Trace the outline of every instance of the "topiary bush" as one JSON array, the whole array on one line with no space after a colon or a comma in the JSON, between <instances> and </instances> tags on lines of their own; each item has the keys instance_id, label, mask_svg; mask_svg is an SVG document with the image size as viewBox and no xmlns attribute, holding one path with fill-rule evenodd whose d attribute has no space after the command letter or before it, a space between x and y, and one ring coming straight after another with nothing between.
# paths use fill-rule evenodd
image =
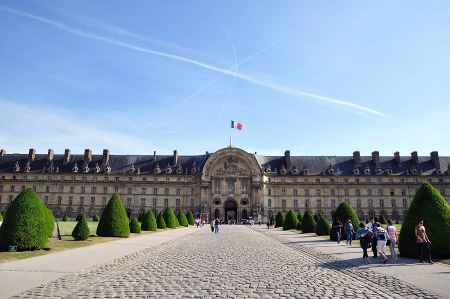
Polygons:
<instances>
[{"instance_id":1,"label":"topiary bush","mask_svg":"<svg viewBox=\"0 0 450 299\"><path fill-rule=\"evenodd\" d=\"M313 217L317 224L318 220L319 222L320 215L316 213Z\"/></svg>"},{"instance_id":2,"label":"topiary bush","mask_svg":"<svg viewBox=\"0 0 450 299\"><path fill-rule=\"evenodd\" d=\"M81 213L77 215L76 220L77 221L79 221L83 218L81 217L85 217L85 214L83 213Z\"/></svg>"},{"instance_id":3,"label":"topiary bush","mask_svg":"<svg viewBox=\"0 0 450 299\"><path fill-rule=\"evenodd\" d=\"M309 211L306 211L303 217L302 224L302 233L308 233L315 232L316 230L316 223L312 215Z\"/></svg>"},{"instance_id":4,"label":"topiary bush","mask_svg":"<svg viewBox=\"0 0 450 299\"><path fill-rule=\"evenodd\" d=\"M298 222L302 222L303 216L300 212L297 216L297 219L300 221Z\"/></svg>"},{"instance_id":5,"label":"topiary bush","mask_svg":"<svg viewBox=\"0 0 450 299\"><path fill-rule=\"evenodd\" d=\"M47 208L46 207L47 225L47 230L48 236L49 238L53 236L53 232L55 227L55 218L51 210Z\"/></svg>"},{"instance_id":6,"label":"topiary bush","mask_svg":"<svg viewBox=\"0 0 450 299\"><path fill-rule=\"evenodd\" d=\"M181 226L188 227L188 224L189 226L186 216L181 212L183 211L179 211L178 216L177 214L177 218L179 222L179 223Z\"/></svg>"},{"instance_id":7,"label":"topiary bush","mask_svg":"<svg viewBox=\"0 0 450 299\"><path fill-rule=\"evenodd\" d=\"M69 217L66 215L64 215L62 219L62 221L69 221Z\"/></svg>"},{"instance_id":8,"label":"topiary bush","mask_svg":"<svg viewBox=\"0 0 450 299\"><path fill-rule=\"evenodd\" d=\"M7 250L9 245L16 245L19 250L31 250L45 248L48 241L48 234L47 221L48 217L46 211L43 206L43 202L31 188L27 188L16 197L8 207L8 213L6 213L0 228L0 250Z\"/></svg>"},{"instance_id":9,"label":"topiary bush","mask_svg":"<svg viewBox=\"0 0 450 299\"><path fill-rule=\"evenodd\" d=\"M279 211L276 216L275 221L275 227L283 227L284 221L285 221L285 217L283 213L280 211Z\"/></svg>"},{"instance_id":10,"label":"topiary bush","mask_svg":"<svg viewBox=\"0 0 450 299\"><path fill-rule=\"evenodd\" d=\"M283 230L285 230L296 229L299 221L298 221L297 217L293 211L291 210L289 210L283 224Z\"/></svg>"},{"instance_id":11,"label":"topiary bush","mask_svg":"<svg viewBox=\"0 0 450 299\"><path fill-rule=\"evenodd\" d=\"M98 222L100 218L99 218L98 214L95 214L93 218L94 223L95 222Z\"/></svg>"},{"instance_id":12,"label":"topiary bush","mask_svg":"<svg viewBox=\"0 0 450 299\"><path fill-rule=\"evenodd\" d=\"M105 208L100 218L97 228L97 236L114 237L129 237L130 233L128 218L124 207L119 195L116 193L114 193Z\"/></svg>"},{"instance_id":13,"label":"topiary bush","mask_svg":"<svg viewBox=\"0 0 450 299\"><path fill-rule=\"evenodd\" d=\"M156 220L158 230L159 229L166 229L166 224L163 216L163 212L159 212Z\"/></svg>"},{"instance_id":14,"label":"topiary bush","mask_svg":"<svg viewBox=\"0 0 450 299\"><path fill-rule=\"evenodd\" d=\"M381 224L387 224L387 221L383 214L381 214L379 218L380 225Z\"/></svg>"},{"instance_id":15,"label":"topiary bush","mask_svg":"<svg viewBox=\"0 0 450 299\"><path fill-rule=\"evenodd\" d=\"M133 217L129 224L130 232L131 233L141 233L141 225L135 217Z\"/></svg>"},{"instance_id":16,"label":"topiary bush","mask_svg":"<svg viewBox=\"0 0 450 299\"><path fill-rule=\"evenodd\" d=\"M145 231L157 231L157 223L154 215L152 211L150 209L142 218L142 220L141 229Z\"/></svg>"},{"instance_id":17,"label":"topiary bush","mask_svg":"<svg viewBox=\"0 0 450 299\"><path fill-rule=\"evenodd\" d=\"M348 219L350 219L355 230L355 232L358 228L360 222L359 221L358 217L353 209L350 205L345 202L342 202L337 208L333 217L332 221L333 225L337 218L338 219L342 222L341 235L341 239L344 238L345 240L344 227L344 226ZM330 230L330 240L338 241L337 240L336 233L334 228ZM356 234L354 234L355 238Z\"/></svg>"},{"instance_id":18,"label":"topiary bush","mask_svg":"<svg viewBox=\"0 0 450 299\"><path fill-rule=\"evenodd\" d=\"M177 226L177 220L174 214L172 209L169 207L167 207L164 211L163 213L163 217L167 228L176 228Z\"/></svg>"},{"instance_id":19,"label":"topiary bush","mask_svg":"<svg viewBox=\"0 0 450 299\"><path fill-rule=\"evenodd\" d=\"M179 227L180 226L179 221L177 217L175 217L177 227Z\"/></svg>"},{"instance_id":20,"label":"topiary bush","mask_svg":"<svg viewBox=\"0 0 450 299\"><path fill-rule=\"evenodd\" d=\"M0 221L3 221L3 217L0 212Z\"/></svg>"},{"instance_id":21,"label":"topiary bush","mask_svg":"<svg viewBox=\"0 0 450 299\"><path fill-rule=\"evenodd\" d=\"M137 221L142 223L143 219L143 218L146 214L145 210L144 212L143 210L139 215Z\"/></svg>"},{"instance_id":22,"label":"topiary bush","mask_svg":"<svg viewBox=\"0 0 450 299\"><path fill-rule=\"evenodd\" d=\"M6 209L3 211L1 211L1 215L3 219L5 217Z\"/></svg>"},{"instance_id":23,"label":"topiary bush","mask_svg":"<svg viewBox=\"0 0 450 299\"><path fill-rule=\"evenodd\" d=\"M299 221L297 225L296 230L297 230L301 231L302 229L302 222Z\"/></svg>"},{"instance_id":24,"label":"topiary bush","mask_svg":"<svg viewBox=\"0 0 450 299\"><path fill-rule=\"evenodd\" d=\"M195 224L195 220L191 211L189 211L186 216L187 220L189 225L193 225Z\"/></svg>"},{"instance_id":25,"label":"topiary bush","mask_svg":"<svg viewBox=\"0 0 450 299\"><path fill-rule=\"evenodd\" d=\"M316 235L320 236L325 235L329 235L332 226L328 220L324 217L321 215L320 214L319 220L316 225Z\"/></svg>"},{"instance_id":26,"label":"topiary bush","mask_svg":"<svg viewBox=\"0 0 450 299\"><path fill-rule=\"evenodd\" d=\"M415 234L415 228L418 224L418 219L423 219L427 235L431 242L430 248L432 257L450 258L450 206L438 191L427 182L423 182L417 191L410 206L402 225L399 238L399 247L400 255L405 257L418 258L418 251Z\"/></svg>"},{"instance_id":27,"label":"topiary bush","mask_svg":"<svg viewBox=\"0 0 450 299\"><path fill-rule=\"evenodd\" d=\"M90 236L90 230L87 223L86 218L84 214L80 214L79 216L80 219L72 232L72 237L76 240L87 240Z\"/></svg>"}]
</instances>

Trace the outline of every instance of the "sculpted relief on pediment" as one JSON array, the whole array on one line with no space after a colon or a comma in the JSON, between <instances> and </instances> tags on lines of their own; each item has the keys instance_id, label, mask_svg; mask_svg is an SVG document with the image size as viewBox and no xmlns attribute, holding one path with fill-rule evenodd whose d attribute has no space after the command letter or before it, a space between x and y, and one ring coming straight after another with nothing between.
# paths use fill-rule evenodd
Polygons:
<instances>
[{"instance_id":1,"label":"sculpted relief on pediment","mask_svg":"<svg viewBox=\"0 0 450 299\"><path fill-rule=\"evenodd\" d=\"M225 157L218 160L212 168L211 174L215 176L251 176L251 171L247 164L240 160L239 158L231 156L232 157Z\"/></svg>"}]
</instances>

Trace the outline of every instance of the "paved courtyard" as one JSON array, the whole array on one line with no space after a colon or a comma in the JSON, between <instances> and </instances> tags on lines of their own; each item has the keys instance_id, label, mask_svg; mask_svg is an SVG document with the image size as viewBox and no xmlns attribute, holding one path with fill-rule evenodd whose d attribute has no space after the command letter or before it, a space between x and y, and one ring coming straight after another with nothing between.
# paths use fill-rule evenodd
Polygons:
<instances>
[{"instance_id":1,"label":"paved courtyard","mask_svg":"<svg viewBox=\"0 0 450 299\"><path fill-rule=\"evenodd\" d=\"M185 235L152 248L142 250L99 266L93 267L61 278L27 291L15 297L35 297L39 296L75 298L149 297L192 298L212 297L263 298L286 297L311 298L437 298L437 296L417 287L388 276L369 271L313 249L286 240L260 230L244 226L224 226L220 228L220 235L212 235L209 228L203 228L192 234ZM369 276L372 282L368 283Z\"/></svg>"}]
</instances>

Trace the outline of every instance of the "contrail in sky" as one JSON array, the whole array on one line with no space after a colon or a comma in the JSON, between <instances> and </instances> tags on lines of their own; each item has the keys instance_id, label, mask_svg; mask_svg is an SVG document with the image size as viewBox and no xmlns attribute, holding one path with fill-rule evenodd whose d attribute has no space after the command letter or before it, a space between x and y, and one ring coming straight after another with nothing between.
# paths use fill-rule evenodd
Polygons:
<instances>
[{"instance_id":1,"label":"contrail in sky","mask_svg":"<svg viewBox=\"0 0 450 299\"><path fill-rule=\"evenodd\" d=\"M50 25L69 33L82 37L100 41L148 54L160 56L198 66L202 68L214 71L220 73L236 77L254 84L292 95L309 97L320 101L352 108L364 112L376 115L382 117L390 117L385 114L370 108L349 102L305 92L279 84L275 82L271 81L257 79L246 75L240 74L235 71L224 69L195 60L181 56L154 50L145 48L122 41L105 37L95 34L83 31L66 25L61 23L18 10L0 6L1 10L16 14L42 22Z\"/></svg>"}]
</instances>

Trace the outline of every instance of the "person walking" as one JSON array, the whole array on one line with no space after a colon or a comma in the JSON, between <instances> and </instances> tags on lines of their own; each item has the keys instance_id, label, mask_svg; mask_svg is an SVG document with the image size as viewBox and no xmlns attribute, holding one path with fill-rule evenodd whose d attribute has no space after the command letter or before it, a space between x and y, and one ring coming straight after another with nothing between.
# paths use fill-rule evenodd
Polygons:
<instances>
[{"instance_id":1,"label":"person walking","mask_svg":"<svg viewBox=\"0 0 450 299\"><path fill-rule=\"evenodd\" d=\"M347 222L344 227L344 233L345 233L347 238L346 244L347 246L349 242L351 247L352 245L353 233L354 231L353 226L350 219L348 219Z\"/></svg>"},{"instance_id":2,"label":"person walking","mask_svg":"<svg viewBox=\"0 0 450 299\"><path fill-rule=\"evenodd\" d=\"M219 234L219 225L220 223L218 218L216 218L216 220L214 222L214 226L215 234Z\"/></svg>"},{"instance_id":3,"label":"person walking","mask_svg":"<svg viewBox=\"0 0 450 299\"><path fill-rule=\"evenodd\" d=\"M424 246L427 251L428 261L430 264L434 264L431 260L431 254L429 246L430 243L431 245L431 241L429 240L425 230L423 218L418 221L418 225L415 228L415 235L417 239L417 241L419 252L420 263L423 263L423 250Z\"/></svg>"},{"instance_id":4,"label":"person walking","mask_svg":"<svg viewBox=\"0 0 450 299\"><path fill-rule=\"evenodd\" d=\"M388 225L386 228L388 240L386 244L388 246L389 246L391 258L391 262L395 263L396 262L398 261L398 257L395 250L395 245L398 244L398 238L396 229L393 225L393 221L392 220L388 220Z\"/></svg>"},{"instance_id":5,"label":"person walking","mask_svg":"<svg viewBox=\"0 0 450 299\"><path fill-rule=\"evenodd\" d=\"M375 235L376 228L378 223L378 218L370 218L370 229L372 233L373 237L372 242L372 246L373 258L377 259L377 238ZM381 227L381 224L380 225Z\"/></svg>"},{"instance_id":6,"label":"person walking","mask_svg":"<svg viewBox=\"0 0 450 299\"><path fill-rule=\"evenodd\" d=\"M268 220L267 223L267 228L270 229L270 220Z\"/></svg>"},{"instance_id":7,"label":"person walking","mask_svg":"<svg viewBox=\"0 0 450 299\"><path fill-rule=\"evenodd\" d=\"M214 221L215 223L214 219L213 219L210 224L210 229L211 227L212 234L214 234Z\"/></svg>"},{"instance_id":8,"label":"person walking","mask_svg":"<svg viewBox=\"0 0 450 299\"><path fill-rule=\"evenodd\" d=\"M337 218L333 226L333 229L334 227L336 233L337 239L338 244L340 244L341 235L341 231L342 223L339 218Z\"/></svg>"},{"instance_id":9,"label":"person walking","mask_svg":"<svg viewBox=\"0 0 450 299\"><path fill-rule=\"evenodd\" d=\"M386 234L386 230L382 227L380 223L377 223L376 226L375 231L375 235L377 239L377 251L380 256L380 262L384 264L386 264L386 263L388 259L385 254L386 244L386 238L387 238Z\"/></svg>"},{"instance_id":10,"label":"person walking","mask_svg":"<svg viewBox=\"0 0 450 299\"><path fill-rule=\"evenodd\" d=\"M199 218L196 218L195 221L196 228L200 227L199 226Z\"/></svg>"},{"instance_id":11,"label":"person walking","mask_svg":"<svg viewBox=\"0 0 450 299\"><path fill-rule=\"evenodd\" d=\"M370 246L372 238L372 234L368 228L367 228L365 223L361 222L359 225L360 228L356 231L356 238L360 238L360 245L363 251L363 256L362 261L363 263L366 258L369 265L371 263L368 255L367 250Z\"/></svg>"}]
</instances>

